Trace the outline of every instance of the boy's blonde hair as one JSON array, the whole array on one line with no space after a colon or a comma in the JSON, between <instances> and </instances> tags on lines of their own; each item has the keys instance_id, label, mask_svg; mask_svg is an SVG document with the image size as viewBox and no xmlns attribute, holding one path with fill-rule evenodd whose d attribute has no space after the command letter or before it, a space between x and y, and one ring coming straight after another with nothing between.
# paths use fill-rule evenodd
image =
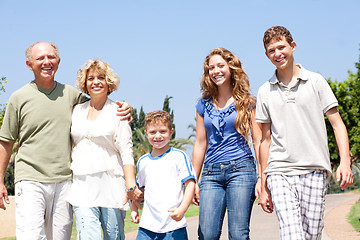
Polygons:
<instances>
[{"instance_id":1,"label":"boy's blonde hair","mask_svg":"<svg viewBox=\"0 0 360 240\"><path fill-rule=\"evenodd\" d=\"M167 126L171 131L172 127L172 123L171 118L168 112L161 110L155 110L157 111L153 111L146 114L145 121L145 130L147 129L148 125L156 123L161 123Z\"/></svg>"},{"instance_id":2,"label":"boy's blonde hair","mask_svg":"<svg viewBox=\"0 0 360 240\"><path fill-rule=\"evenodd\" d=\"M289 30L282 26L274 26L265 31L263 39L263 42L265 50L267 50L267 46L273 39L278 40L282 40L282 38L286 38L285 39L290 45L293 41L293 39L291 34Z\"/></svg>"},{"instance_id":3,"label":"boy's blonde hair","mask_svg":"<svg viewBox=\"0 0 360 240\"><path fill-rule=\"evenodd\" d=\"M109 64L100 60L88 60L84 65L78 72L78 74L75 82L77 87L83 92L87 94L89 94L86 86L86 82L88 77L88 74L91 69L93 69L100 74L101 74L105 75L107 86L108 84L108 95L117 89L120 83L119 77L118 77Z\"/></svg>"}]
</instances>

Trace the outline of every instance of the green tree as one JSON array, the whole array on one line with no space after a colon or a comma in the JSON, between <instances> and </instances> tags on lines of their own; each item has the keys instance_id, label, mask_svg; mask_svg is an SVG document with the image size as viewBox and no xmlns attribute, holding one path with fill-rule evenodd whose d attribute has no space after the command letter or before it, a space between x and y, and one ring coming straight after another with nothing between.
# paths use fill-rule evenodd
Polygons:
<instances>
[{"instance_id":1,"label":"green tree","mask_svg":"<svg viewBox=\"0 0 360 240\"><path fill-rule=\"evenodd\" d=\"M350 71L348 72L349 76L345 81L339 82L328 79L328 82L330 86L337 98L339 103L338 110L347 128L349 138L350 152L352 165L352 169L354 173L354 184L349 189L360 188L360 182L359 178L360 170L359 164L360 160L359 158L360 150L360 55L359 58L359 62L355 63L357 70L356 74ZM340 192L341 190L338 183L336 181L336 170L340 162L339 153L336 143L335 136L329 121L326 121L329 144L330 155L333 173L330 184L330 192Z\"/></svg>"},{"instance_id":2,"label":"green tree","mask_svg":"<svg viewBox=\"0 0 360 240\"><path fill-rule=\"evenodd\" d=\"M170 97L166 95L163 105L163 110L169 113L169 114L171 118L172 123L172 127L174 130L173 134L171 138L171 139L175 139L176 134L174 120L174 113L173 111L170 107L170 99L174 98L170 96Z\"/></svg>"},{"instance_id":3,"label":"green tree","mask_svg":"<svg viewBox=\"0 0 360 240\"><path fill-rule=\"evenodd\" d=\"M5 87L4 87L7 82L6 77L1 77L0 82L0 95L1 97L1 93L4 92L5 92ZM5 107L3 107L3 104L0 104L0 126L2 125L3 119L5 112Z\"/></svg>"},{"instance_id":4,"label":"green tree","mask_svg":"<svg viewBox=\"0 0 360 240\"><path fill-rule=\"evenodd\" d=\"M6 170L4 178L5 188L6 186L9 195L14 195L14 159L16 154L17 144L16 142L14 145L14 146L9 164ZM5 104L0 104L0 128L4 120L3 119L5 114L6 106ZM7 82L6 77L1 77L0 82L0 95L5 92L5 85Z\"/></svg>"}]
</instances>

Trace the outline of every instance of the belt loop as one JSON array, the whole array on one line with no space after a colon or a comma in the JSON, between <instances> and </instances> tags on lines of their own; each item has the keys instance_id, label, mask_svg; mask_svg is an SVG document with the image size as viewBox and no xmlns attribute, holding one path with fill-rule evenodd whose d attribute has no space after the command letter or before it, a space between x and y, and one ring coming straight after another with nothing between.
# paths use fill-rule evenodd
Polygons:
<instances>
[{"instance_id":1,"label":"belt loop","mask_svg":"<svg viewBox=\"0 0 360 240\"><path fill-rule=\"evenodd\" d=\"M213 163L209 163L208 167L208 171L210 171L211 172L213 167Z\"/></svg>"}]
</instances>

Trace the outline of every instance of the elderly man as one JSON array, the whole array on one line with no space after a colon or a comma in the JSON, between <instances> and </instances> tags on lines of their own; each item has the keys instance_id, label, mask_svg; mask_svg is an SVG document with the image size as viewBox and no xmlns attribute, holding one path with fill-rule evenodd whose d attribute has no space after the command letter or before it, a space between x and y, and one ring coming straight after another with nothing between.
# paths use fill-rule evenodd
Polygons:
<instances>
[{"instance_id":1,"label":"elderly man","mask_svg":"<svg viewBox=\"0 0 360 240\"><path fill-rule=\"evenodd\" d=\"M8 102L5 115L0 133L0 208L6 209L4 202L9 203L7 192L3 182L5 172L11 155L14 142L19 140L19 149L15 161L16 168L15 173L16 216L17 223L16 230L17 239L53 239L57 240L70 239L72 230L72 209L65 199L65 195L72 177L70 167L70 155L71 147L70 136L71 116L74 105L86 101L86 97L73 87L59 83L54 78L60 62L59 51L55 44L44 42L37 42L29 47L26 51L26 65L34 73L35 79L12 94ZM119 103L119 113L129 119L131 109L128 104Z\"/></svg>"}]
</instances>

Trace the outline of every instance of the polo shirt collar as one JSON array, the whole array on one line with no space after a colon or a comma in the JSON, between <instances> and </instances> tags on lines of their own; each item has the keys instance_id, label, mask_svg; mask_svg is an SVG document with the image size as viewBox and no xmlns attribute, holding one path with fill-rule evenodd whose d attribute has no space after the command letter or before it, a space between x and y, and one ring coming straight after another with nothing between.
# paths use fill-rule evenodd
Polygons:
<instances>
[{"instance_id":1,"label":"polo shirt collar","mask_svg":"<svg viewBox=\"0 0 360 240\"><path fill-rule=\"evenodd\" d=\"M300 80L306 81L308 80L310 76L310 72L304 68L301 64L297 64L300 68L300 76L297 78ZM270 83L271 84L276 85L274 84L279 84L280 82L277 78L276 73L276 69L275 72L269 81Z\"/></svg>"}]
</instances>

